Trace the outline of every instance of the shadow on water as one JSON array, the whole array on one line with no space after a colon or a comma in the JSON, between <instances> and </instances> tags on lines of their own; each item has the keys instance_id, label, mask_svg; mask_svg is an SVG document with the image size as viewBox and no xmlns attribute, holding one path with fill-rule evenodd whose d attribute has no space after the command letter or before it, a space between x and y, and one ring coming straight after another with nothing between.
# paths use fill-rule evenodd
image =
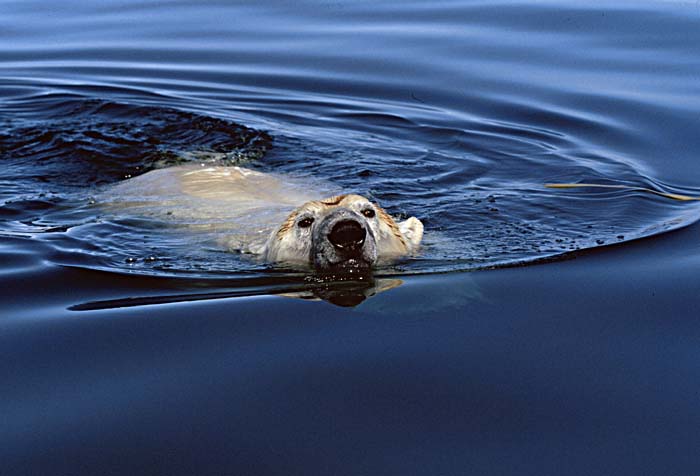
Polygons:
<instances>
[{"instance_id":1,"label":"shadow on water","mask_svg":"<svg viewBox=\"0 0 700 476\"><path fill-rule=\"evenodd\" d=\"M241 280L229 281L229 286L233 289L225 290L190 293L164 294L92 301L70 306L67 310L76 311L89 311L138 307L162 304L171 304L189 302L274 295L305 300L322 300L340 307L355 307L378 293L390 290L403 284L400 279L376 278L369 277L359 281L347 281L339 280L322 282L311 279L285 280L290 282L282 286L278 280L271 283L269 277L256 280ZM229 287L218 281L215 289L223 289ZM214 283L208 281L207 286L214 287Z\"/></svg>"}]
</instances>

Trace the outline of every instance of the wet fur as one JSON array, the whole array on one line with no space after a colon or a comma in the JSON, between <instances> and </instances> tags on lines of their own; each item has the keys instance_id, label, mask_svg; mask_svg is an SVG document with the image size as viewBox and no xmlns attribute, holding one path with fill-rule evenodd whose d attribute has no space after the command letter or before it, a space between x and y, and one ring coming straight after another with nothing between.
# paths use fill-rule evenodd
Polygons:
<instances>
[{"instance_id":1,"label":"wet fur","mask_svg":"<svg viewBox=\"0 0 700 476\"><path fill-rule=\"evenodd\" d=\"M367 246L376 248L368 251L367 259L372 265L376 262L407 255L416 251L422 238L423 227L420 221L412 217L399 224L379 206L359 195L347 194L307 202L289 214L287 218L272 234L265 247L264 258L268 261L319 265L319 260L315 258L315 252L324 244L315 232L317 227L323 226L324 221L336 214L361 222L368 232ZM308 229L299 229L298 222L305 218L314 218L313 226ZM364 210L373 210L374 216L370 218L361 215Z\"/></svg>"},{"instance_id":2,"label":"wet fur","mask_svg":"<svg viewBox=\"0 0 700 476\"><path fill-rule=\"evenodd\" d=\"M324 199L314 199L330 189L327 185L309 182L309 180L256 171L240 167L187 165L155 170L115 185L98 198L102 207L155 218L194 232L201 232L216 236L222 245L236 252L255 255L268 262L309 266L314 264L311 240L313 227L306 231L298 227L298 220L304 216L313 217L316 226L332 213L345 213L354 217L370 230L376 250L367 250L372 263L410 254L416 251L422 238L423 227L420 221L413 217L398 223L379 206L359 195L349 194L336 194ZM370 219L361 214L363 207L368 207L375 211L375 216ZM317 243L323 240L317 236Z\"/></svg>"}]
</instances>

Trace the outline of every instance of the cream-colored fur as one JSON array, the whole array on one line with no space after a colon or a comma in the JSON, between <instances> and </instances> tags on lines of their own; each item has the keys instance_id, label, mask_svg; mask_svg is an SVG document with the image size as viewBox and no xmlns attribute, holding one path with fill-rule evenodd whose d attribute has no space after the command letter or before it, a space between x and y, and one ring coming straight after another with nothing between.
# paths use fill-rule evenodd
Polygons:
<instances>
[{"instance_id":1,"label":"cream-colored fur","mask_svg":"<svg viewBox=\"0 0 700 476\"><path fill-rule=\"evenodd\" d=\"M310 236L294 220L303 215L320 220L327 214L341 207L359 215L373 233L376 241L377 254L380 260L415 253L423 236L423 224L414 216L398 224L377 205L358 195L336 195L337 191L325 184L309 179L260 172L240 167L187 165L155 170L117 184L99 198L103 206L122 212L156 218L191 231L199 231L216 235L221 245L238 252L255 254L266 261L300 263L309 261ZM370 208L376 213L370 218L361 215L364 210ZM329 195L335 195L327 199L318 198Z\"/></svg>"},{"instance_id":2,"label":"cream-colored fur","mask_svg":"<svg viewBox=\"0 0 700 476\"><path fill-rule=\"evenodd\" d=\"M281 225L270 236L264 248L263 254L265 259L272 262L303 262L308 260L311 239L308 231L295 225L300 217L313 217L315 221L319 221L337 209L344 208L355 212L367 225L372 232L376 241L377 255L380 260L390 259L411 254L417 250L423 235L423 224L414 217L398 223L380 207L361 195L347 194L319 200L308 201L293 211ZM374 210L373 217L363 217L362 212L366 210Z\"/></svg>"}]
</instances>

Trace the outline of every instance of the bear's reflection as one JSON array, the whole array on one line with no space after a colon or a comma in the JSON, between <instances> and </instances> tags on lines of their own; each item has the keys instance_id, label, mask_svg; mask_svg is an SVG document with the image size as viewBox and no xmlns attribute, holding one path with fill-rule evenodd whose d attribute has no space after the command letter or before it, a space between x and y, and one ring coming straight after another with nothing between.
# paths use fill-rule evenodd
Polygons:
<instances>
[{"instance_id":1,"label":"bear's reflection","mask_svg":"<svg viewBox=\"0 0 700 476\"><path fill-rule=\"evenodd\" d=\"M184 303L211 300L273 295L306 300L325 301L338 306L347 307L353 307L359 305L368 298L401 285L404 281L393 278L374 278L370 275L359 279L355 279L351 281L341 278L330 281L326 278L318 280L314 279L282 288L270 287L269 283L260 287L242 287L236 290L187 293L129 296L113 299L85 302L71 306L67 309L74 311L89 311L136 307L165 304ZM200 286L206 284L199 282Z\"/></svg>"},{"instance_id":2,"label":"bear's reflection","mask_svg":"<svg viewBox=\"0 0 700 476\"><path fill-rule=\"evenodd\" d=\"M373 278L369 275L365 280L340 282L336 281L318 285L299 292L283 293L283 296L308 300L322 300L341 307L354 307L362 303L368 298L372 297L380 293L397 287L404 283L402 280L394 278Z\"/></svg>"}]
</instances>

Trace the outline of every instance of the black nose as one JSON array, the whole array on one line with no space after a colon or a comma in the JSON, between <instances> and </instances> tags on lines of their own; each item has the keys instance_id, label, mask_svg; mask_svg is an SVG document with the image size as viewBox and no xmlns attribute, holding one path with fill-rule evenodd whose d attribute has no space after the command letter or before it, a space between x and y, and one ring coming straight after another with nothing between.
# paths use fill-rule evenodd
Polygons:
<instances>
[{"instance_id":1,"label":"black nose","mask_svg":"<svg viewBox=\"0 0 700 476\"><path fill-rule=\"evenodd\" d=\"M364 243L366 235L366 230L360 223L354 220L342 220L335 224L328 235L328 239L336 249L349 252L359 250Z\"/></svg>"}]
</instances>

